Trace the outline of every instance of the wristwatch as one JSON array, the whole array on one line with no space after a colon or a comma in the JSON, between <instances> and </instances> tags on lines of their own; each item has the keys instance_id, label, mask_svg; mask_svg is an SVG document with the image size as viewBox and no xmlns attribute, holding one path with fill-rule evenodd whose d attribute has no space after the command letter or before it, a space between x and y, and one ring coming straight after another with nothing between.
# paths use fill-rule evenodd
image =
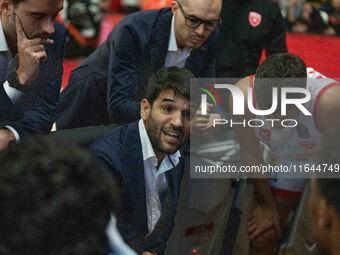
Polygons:
<instances>
[{"instance_id":1,"label":"wristwatch","mask_svg":"<svg viewBox=\"0 0 340 255\"><path fill-rule=\"evenodd\" d=\"M16 89L20 91L23 91L24 90L24 86L20 83L18 75L15 69L14 71L13 71L8 75L7 79L9 86Z\"/></svg>"}]
</instances>

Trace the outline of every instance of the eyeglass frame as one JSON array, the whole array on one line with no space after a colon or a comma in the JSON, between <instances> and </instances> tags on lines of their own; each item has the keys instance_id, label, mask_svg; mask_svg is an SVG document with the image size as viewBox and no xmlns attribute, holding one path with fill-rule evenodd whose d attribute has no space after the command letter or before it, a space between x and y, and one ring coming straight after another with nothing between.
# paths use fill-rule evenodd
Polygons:
<instances>
[{"instance_id":1,"label":"eyeglass frame","mask_svg":"<svg viewBox=\"0 0 340 255\"><path fill-rule=\"evenodd\" d=\"M203 20L193 15L188 15L184 10L181 4L177 1L176 1L185 19L185 23L188 27L193 28L197 28L202 24L204 25L204 29L208 30L209 31L213 31L218 25L222 24L222 20L220 16L217 20ZM192 19L190 18L196 19L198 23L195 26L191 25L188 24L188 19ZM212 28L207 28L207 25L212 22L213 22L214 27Z\"/></svg>"}]
</instances>

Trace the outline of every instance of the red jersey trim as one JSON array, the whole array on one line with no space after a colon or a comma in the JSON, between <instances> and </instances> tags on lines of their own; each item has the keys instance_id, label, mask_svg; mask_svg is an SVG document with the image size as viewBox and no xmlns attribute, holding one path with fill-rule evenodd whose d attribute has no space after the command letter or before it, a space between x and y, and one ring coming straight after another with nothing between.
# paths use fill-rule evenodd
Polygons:
<instances>
[{"instance_id":1,"label":"red jersey trim","mask_svg":"<svg viewBox=\"0 0 340 255\"><path fill-rule=\"evenodd\" d=\"M255 92L254 83L255 75L252 75L248 78L250 78L250 86L252 90L252 91L253 107L256 108L256 99Z\"/></svg>"},{"instance_id":2,"label":"red jersey trim","mask_svg":"<svg viewBox=\"0 0 340 255\"><path fill-rule=\"evenodd\" d=\"M280 197L284 198L295 199L299 198L302 192L303 191L292 191L280 189L273 187L271 187L271 191L274 197Z\"/></svg>"}]
</instances>

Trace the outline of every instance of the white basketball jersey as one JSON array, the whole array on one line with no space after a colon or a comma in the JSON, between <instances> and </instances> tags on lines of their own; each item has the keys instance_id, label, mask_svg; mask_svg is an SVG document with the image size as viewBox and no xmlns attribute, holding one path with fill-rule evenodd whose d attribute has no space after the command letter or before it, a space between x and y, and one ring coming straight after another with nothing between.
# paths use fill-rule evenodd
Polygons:
<instances>
[{"instance_id":1,"label":"white basketball jersey","mask_svg":"<svg viewBox=\"0 0 340 255\"><path fill-rule=\"evenodd\" d=\"M300 110L297 117L293 118L299 123L296 127L286 127L279 129L272 128L270 123L265 121L265 125L259 128L255 128L255 132L260 141L264 143L269 148L265 162L274 165L279 165L277 164L292 166L297 168L301 165L308 164L312 164L317 162L321 135L316 125L316 114L319 102L322 95L326 90L338 84L333 80L322 75L311 68L307 68L307 84L306 88L311 92L311 100L304 105L307 110L313 115L311 116L305 116ZM282 174L271 174L271 186L280 189L292 191L301 191L304 186L304 179L281 178ZM257 116L257 118L265 120L263 116ZM291 174L289 176L295 176Z\"/></svg>"}]
</instances>

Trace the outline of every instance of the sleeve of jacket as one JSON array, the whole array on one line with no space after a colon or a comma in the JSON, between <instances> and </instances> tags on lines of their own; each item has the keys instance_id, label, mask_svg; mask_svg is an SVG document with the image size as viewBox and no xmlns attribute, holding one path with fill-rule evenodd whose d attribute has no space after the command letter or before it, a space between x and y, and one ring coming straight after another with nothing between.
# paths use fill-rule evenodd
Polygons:
<instances>
[{"instance_id":1,"label":"sleeve of jacket","mask_svg":"<svg viewBox=\"0 0 340 255\"><path fill-rule=\"evenodd\" d=\"M137 33L132 25L127 25L116 28L114 35L114 39L110 46L111 47L109 61L107 97L109 118L115 123L128 123L137 120L140 116L140 108L139 104L136 100L138 81L137 68L139 56L141 54L140 39Z\"/></svg>"},{"instance_id":2,"label":"sleeve of jacket","mask_svg":"<svg viewBox=\"0 0 340 255\"><path fill-rule=\"evenodd\" d=\"M45 133L49 132L53 124L60 92L63 69L64 48L66 36L66 30L60 26L57 26L56 33L54 39L53 50L51 50L47 60L41 67L37 80L41 85L37 96L29 109L25 110L22 117L18 120L8 125L12 126L16 130L21 137L28 133Z\"/></svg>"},{"instance_id":3,"label":"sleeve of jacket","mask_svg":"<svg viewBox=\"0 0 340 255\"><path fill-rule=\"evenodd\" d=\"M208 53L203 61L203 66L197 76L200 77L211 78L216 77L215 66L216 56L218 43L218 39L220 34L219 29L216 29L210 36L205 46Z\"/></svg>"},{"instance_id":4,"label":"sleeve of jacket","mask_svg":"<svg viewBox=\"0 0 340 255\"><path fill-rule=\"evenodd\" d=\"M120 171L121 169L119 155L119 151L118 144L115 143L120 139L116 132L115 135L112 135L112 131L97 139L90 145L90 149L92 152L98 163L108 171L114 176L118 183L122 182L122 176Z\"/></svg>"},{"instance_id":5,"label":"sleeve of jacket","mask_svg":"<svg viewBox=\"0 0 340 255\"><path fill-rule=\"evenodd\" d=\"M0 85L0 120L5 119L6 119L6 117L10 111L12 106L12 103L5 90L3 86L4 85Z\"/></svg>"},{"instance_id":6,"label":"sleeve of jacket","mask_svg":"<svg viewBox=\"0 0 340 255\"><path fill-rule=\"evenodd\" d=\"M287 52L286 39L286 29L284 21L279 7L277 3L273 2L270 2L268 8L269 8L268 12L270 13L270 19L268 27L269 32L267 37L265 41L265 45L266 55L269 56L276 53L282 53Z\"/></svg>"}]
</instances>

